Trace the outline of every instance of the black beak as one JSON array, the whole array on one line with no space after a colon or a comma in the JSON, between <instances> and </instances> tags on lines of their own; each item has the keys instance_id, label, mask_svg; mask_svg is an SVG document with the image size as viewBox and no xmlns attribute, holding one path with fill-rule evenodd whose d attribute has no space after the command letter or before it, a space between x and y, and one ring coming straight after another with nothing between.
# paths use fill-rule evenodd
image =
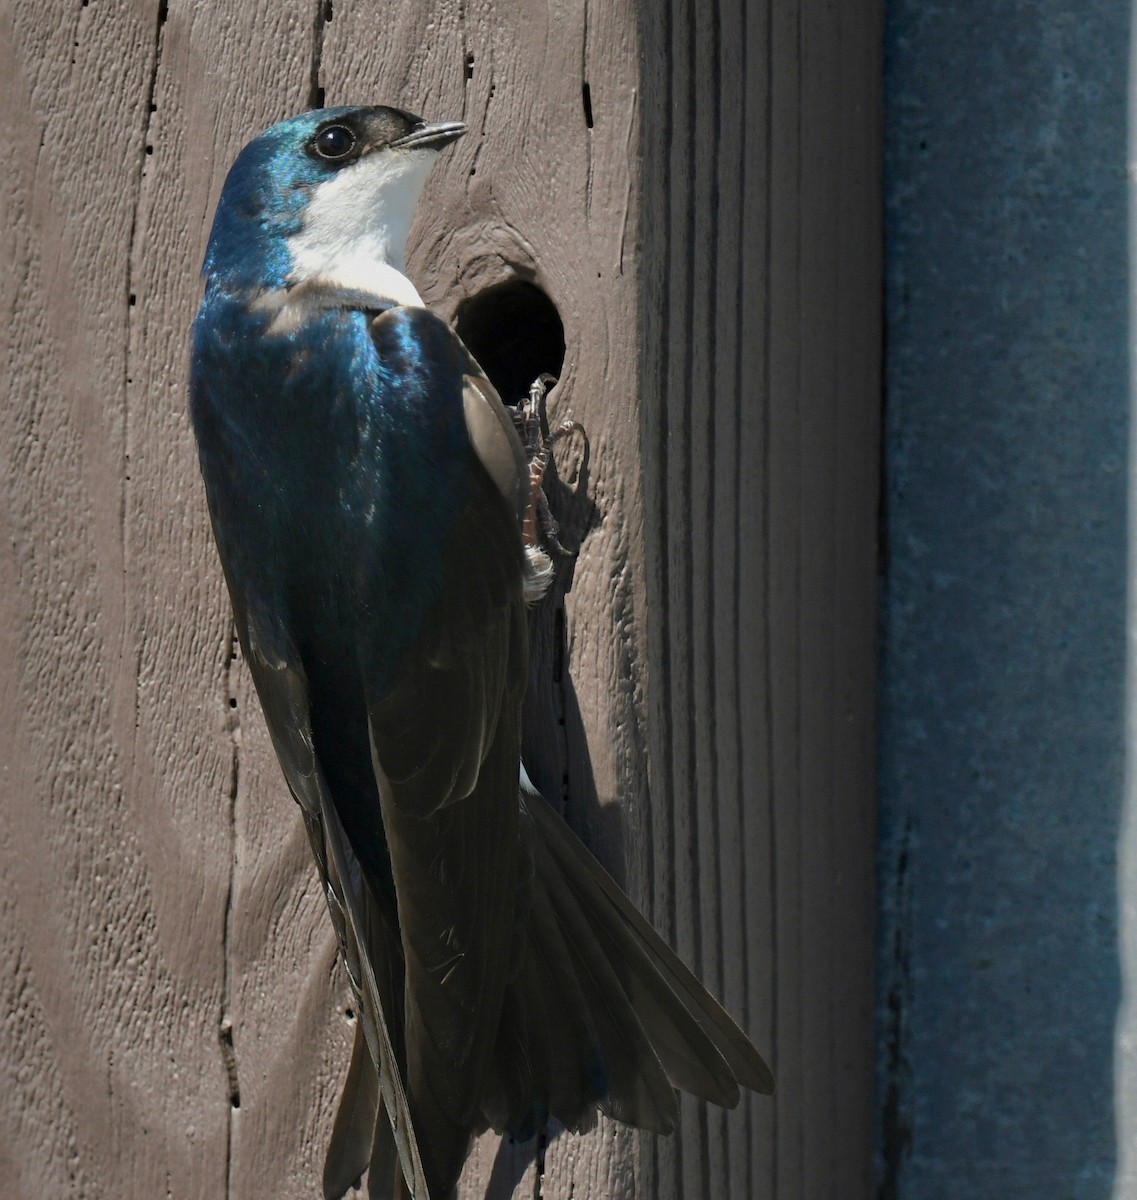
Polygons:
<instances>
[{"instance_id":1,"label":"black beak","mask_svg":"<svg viewBox=\"0 0 1137 1200\"><path fill-rule=\"evenodd\" d=\"M388 144L390 149L422 149L439 150L462 135L467 131L467 125L462 122L420 123L408 134Z\"/></svg>"}]
</instances>

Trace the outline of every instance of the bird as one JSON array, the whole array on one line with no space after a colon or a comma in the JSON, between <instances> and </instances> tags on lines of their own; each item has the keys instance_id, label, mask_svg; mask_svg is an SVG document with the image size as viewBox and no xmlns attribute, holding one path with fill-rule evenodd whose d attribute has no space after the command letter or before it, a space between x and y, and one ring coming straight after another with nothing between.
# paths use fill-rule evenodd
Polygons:
<instances>
[{"instance_id":1,"label":"bird","mask_svg":"<svg viewBox=\"0 0 1137 1200\"><path fill-rule=\"evenodd\" d=\"M335 1200L366 1177L371 1200L445 1200L452 1195L474 1135L489 1127L526 1139L555 1119L568 1129L586 1129L599 1112L646 1130L669 1132L677 1121L676 1087L725 1107L738 1103L740 1087L772 1093L773 1075L758 1050L635 907L531 782L520 757L528 654L526 606L535 568L522 534L534 497L531 463L512 414L452 328L427 307L405 271L407 234L431 165L467 129L461 121L432 122L390 106L313 109L274 125L244 146L223 184L204 258L204 292L191 332L189 409L211 523L240 642L288 788L299 806L359 1014L350 1064L327 1150L322 1184L325 1200Z\"/></svg>"}]
</instances>

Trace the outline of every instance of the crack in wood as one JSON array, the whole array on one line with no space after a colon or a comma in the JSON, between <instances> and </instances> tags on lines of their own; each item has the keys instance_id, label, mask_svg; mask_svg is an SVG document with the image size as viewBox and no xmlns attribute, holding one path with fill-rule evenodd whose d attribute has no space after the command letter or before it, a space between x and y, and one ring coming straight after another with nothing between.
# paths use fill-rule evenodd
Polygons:
<instances>
[{"instance_id":1,"label":"crack in wood","mask_svg":"<svg viewBox=\"0 0 1137 1200\"><path fill-rule=\"evenodd\" d=\"M222 989L218 1029L218 1035L228 1089L229 1111L225 1137L225 1196L230 1198L232 1183L232 1152L235 1114L240 1108L239 1078L230 1011L231 965L231 937L236 866L236 806L239 789L241 726L235 684L239 647L235 625L231 625L223 674L223 691L231 744L230 773L228 787L229 866L223 925L223 944Z\"/></svg>"},{"instance_id":2,"label":"crack in wood","mask_svg":"<svg viewBox=\"0 0 1137 1200\"><path fill-rule=\"evenodd\" d=\"M463 67L462 120L466 119L468 108L468 87L473 75L472 65L474 61L474 55L469 49L467 34L466 11L466 5L465 0L459 0L457 18L457 22L461 32L461 52Z\"/></svg>"},{"instance_id":3,"label":"crack in wood","mask_svg":"<svg viewBox=\"0 0 1137 1200\"><path fill-rule=\"evenodd\" d=\"M218 1035L227 1077L231 1109L240 1109L240 1093L238 1071L234 1043L232 1022L228 1016L223 1016L219 1026Z\"/></svg>"},{"instance_id":4,"label":"crack in wood","mask_svg":"<svg viewBox=\"0 0 1137 1200\"><path fill-rule=\"evenodd\" d=\"M478 138L469 174L470 179L476 175L479 162L487 142L486 134L488 122L489 109L496 91L496 85L492 59L489 66L488 88L481 118L480 134Z\"/></svg>"},{"instance_id":5,"label":"crack in wood","mask_svg":"<svg viewBox=\"0 0 1137 1200\"><path fill-rule=\"evenodd\" d=\"M619 238L619 246L617 260L617 274L623 275L628 226L633 206L633 177L630 171L625 186L624 200ZM628 117L628 125L624 148L625 160L629 162L634 161L633 136L638 133L637 119L639 91L633 89Z\"/></svg>"},{"instance_id":6,"label":"crack in wood","mask_svg":"<svg viewBox=\"0 0 1137 1200\"><path fill-rule=\"evenodd\" d=\"M168 0L160 0L154 33L151 68L147 86L142 127L142 147L138 160L130 229L127 245L125 289L126 307L124 324L126 332L123 342L122 392L123 400L123 450L124 456L120 494L120 536L124 551L124 566L127 535L127 492L130 479L130 448L127 394L133 381L130 356L131 346L130 329L134 319L137 297L134 281L137 236L146 170L146 160L152 154L151 129L153 115L156 111L157 80L161 64L164 27L168 17Z\"/></svg>"},{"instance_id":7,"label":"crack in wood","mask_svg":"<svg viewBox=\"0 0 1137 1200\"><path fill-rule=\"evenodd\" d=\"M313 31L312 50L309 67L309 83L308 106L311 110L324 108L325 90L320 81L325 32L327 24L332 20L333 6L331 0L317 0L313 21Z\"/></svg>"},{"instance_id":8,"label":"crack in wood","mask_svg":"<svg viewBox=\"0 0 1137 1200\"><path fill-rule=\"evenodd\" d=\"M590 42L591 23L588 0L584 0L582 15L582 45L581 54L582 100L586 126L590 132L593 128L593 113L591 89L588 79L590 73ZM593 141L590 136L587 140L587 170L585 186L585 207L586 219L591 220L594 185L594 175L595 165Z\"/></svg>"}]
</instances>

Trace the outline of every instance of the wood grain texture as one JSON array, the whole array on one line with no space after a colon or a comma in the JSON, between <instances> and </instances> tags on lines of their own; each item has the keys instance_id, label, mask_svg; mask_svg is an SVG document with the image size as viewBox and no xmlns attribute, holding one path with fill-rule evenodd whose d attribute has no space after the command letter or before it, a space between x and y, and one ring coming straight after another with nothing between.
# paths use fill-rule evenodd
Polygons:
<instances>
[{"instance_id":1,"label":"wood grain texture","mask_svg":"<svg viewBox=\"0 0 1137 1200\"><path fill-rule=\"evenodd\" d=\"M644 1159L645 1196L848 1197L870 1192L873 773L872 665L879 388L879 4L699 4L644 5L645 76L641 296L663 298L641 306L642 406L650 626L653 896L655 918L762 1045L772 1047L779 1088L773 1104L748 1096L742 1120L684 1101L682 1137L653 1144Z\"/></svg>"},{"instance_id":2,"label":"wood grain texture","mask_svg":"<svg viewBox=\"0 0 1137 1200\"><path fill-rule=\"evenodd\" d=\"M209 220L229 161L253 132L311 102L386 102L471 124L471 134L439 160L411 241L410 275L444 313L498 281L531 279L554 300L565 326L566 360L550 411L586 424L591 454L568 442L558 453L566 541L583 545L538 633L543 666L540 783L776 1064L780 1093L726 1114L685 1100L676 1138L643 1138L605 1121L591 1134L553 1138L538 1181L533 1147L480 1140L461 1185L462 1197L628 1198L866 1196L869 1157L874 541L878 372L878 5L555 2L380 5L349 0L200 5L184 0L82 0L1 5L3 358L0 644L0 990L0 1158L7 1196L313 1198L354 1019L296 809L287 797L234 637L185 412L186 340Z\"/></svg>"}]
</instances>

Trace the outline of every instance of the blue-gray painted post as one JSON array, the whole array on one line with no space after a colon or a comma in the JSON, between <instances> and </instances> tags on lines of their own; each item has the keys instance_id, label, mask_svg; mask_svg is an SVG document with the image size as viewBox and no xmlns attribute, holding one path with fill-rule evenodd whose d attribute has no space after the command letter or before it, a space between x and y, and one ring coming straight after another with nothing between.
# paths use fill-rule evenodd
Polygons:
<instances>
[{"instance_id":1,"label":"blue-gray painted post","mask_svg":"<svg viewBox=\"0 0 1137 1200\"><path fill-rule=\"evenodd\" d=\"M884 1200L1137 1197L1117 1168L1137 1124L1125 1102L1125 1027L1114 1047L1125 965L1119 943L1119 899L1137 894L1137 882L1119 870L1119 836L1125 812L1125 662L1129 411L1127 127L1129 5L896 0L887 28L887 498L881 683L880 1048L878 1195Z\"/></svg>"}]
</instances>

